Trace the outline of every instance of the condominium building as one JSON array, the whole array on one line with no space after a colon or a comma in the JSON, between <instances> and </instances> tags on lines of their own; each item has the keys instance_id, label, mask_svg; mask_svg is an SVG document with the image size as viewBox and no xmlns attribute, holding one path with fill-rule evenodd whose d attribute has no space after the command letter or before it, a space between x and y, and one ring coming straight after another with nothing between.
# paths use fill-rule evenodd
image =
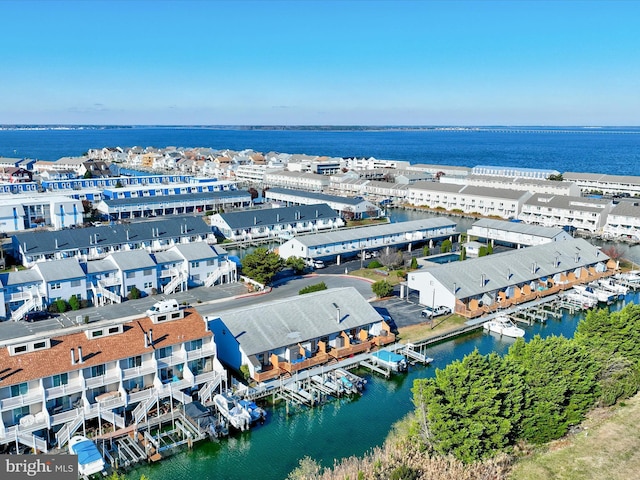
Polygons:
<instances>
[{"instance_id":1,"label":"condominium building","mask_svg":"<svg viewBox=\"0 0 640 480\"><path fill-rule=\"evenodd\" d=\"M0 445L21 444L45 453L53 447L62 448L77 430L95 429L98 435L108 426L113 429L121 429L146 421L152 410L165 398L188 404L196 393L202 401L208 402L225 381L226 372L218 360L213 336L203 318L193 309L175 311L149 317L97 322L81 326L46 332L27 330L20 336L8 336L0 329Z\"/></svg>"}]
</instances>

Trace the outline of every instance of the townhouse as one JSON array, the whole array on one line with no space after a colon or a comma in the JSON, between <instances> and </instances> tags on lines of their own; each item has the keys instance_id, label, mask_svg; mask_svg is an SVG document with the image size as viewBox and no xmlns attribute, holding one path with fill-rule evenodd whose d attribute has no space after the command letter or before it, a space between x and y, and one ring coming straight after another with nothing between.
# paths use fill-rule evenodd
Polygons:
<instances>
[{"instance_id":1,"label":"townhouse","mask_svg":"<svg viewBox=\"0 0 640 480\"><path fill-rule=\"evenodd\" d=\"M526 223L552 227L565 227L595 234L601 233L609 213L613 207L613 202L609 199L582 197L576 197L561 195L534 194L522 204L522 208L518 218Z\"/></svg>"},{"instance_id":2,"label":"townhouse","mask_svg":"<svg viewBox=\"0 0 640 480\"><path fill-rule=\"evenodd\" d=\"M339 228L346 224L338 214L326 204L305 205L277 208L268 208L238 212L215 214L209 217L214 232L230 240L239 241L273 237L290 237L296 234Z\"/></svg>"},{"instance_id":3,"label":"townhouse","mask_svg":"<svg viewBox=\"0 0 640 480\"><path fill-rule=\"evenodd\" d=\"M621 196L640 197L640 176L634 176L612 175L595 173L567 172L563 174L563 179L577 184L581 190L583 194L596 193L611 196Z\"/></svg>"},{"instance_id":4,"label":"townhouse","mask_svg":"<svg viewBox=\"0 0 640 480\"><path fill-rule=\"evenodd\" d=\"M461 315L471 318L503 308L533 300L540 297L554 294L569 288L578 283L587 283L603 276L611 275L616 267L615 263L597 247L582 239L570 239L565 241L548 243L467 260L454 262L408 273L407 289L419 291L419 303L429 306L446 306Z\"/></svg>"},{"instance_id":5,"label":"townhouse","mask_svg":"<svg viewBox=\"0 0 640 480\"><path fill-rule=\"evenodd\" d=\"M270 187L281 187L311 191L321 191L329 186L329 177L321 174L290 171L286 171L278 171L266 172L264 176L264 185Z\"/></svg>"},{"instance_id":6,"label":"townhouse","mask_svg":"<svg viewBox=\"0 0 640 480\"><path fill-rule=\"evenodd\" d=\"M551 176L557 176L561 173L555 170L520 167L479 165L472 168L471 173L474 175L485 175L497 177L514 177L534 179L547 179Z\"/></svg>"},{"instance_id":7,"label":"townhouse","mask_svg":"<svg viewBox=\"0 0 640 480\"><path fill-rule=\"evenodd\" d=\"M240 310L226 311L207 317L209 328L215 336L219 359L228 368L239 372L244 366L253 380L260 382L277 379L281 376L289 376L306 369L346 358L394 342L395 337L381 315L352 287L327 290L260 304Z\"/></svg>"},{"instance_id":8,"label":"townhouse","mask_svg":"<svg viewBox=\"0 0 640 480\"><path fill-rule=\"evenodd\" d=\"M517 248L567 240L572 238L570 234L561 228L557 227L544 227L536 225L531 225L519 222L512 222L501 220L484 218L475 222L467 232L468 237L475 237L488 243L504 245Z\"/></svg>"},{"instance_id":9,"label":"townhouse","mask_svg":"<svg viewBox=\"0 0 640 480\"><path fill-rule=\"evenodd\" d=\"M339 265L343 258L353 257L367 250L381 250L406 247L410 249L415 245L427 243L431 248L439 241L452 238L458 234L456 223L446 218L438 217L429 219L366 226L307 235L292 238L278 248L278 253L282 258L297 257L308 259L336 260Z\"/></svg>"},{"instance_id":10,"label":"townhouse","mask_svg":"<svg viewBox=\"0 0 640 480\"><path fill-rule=\"evenodd\" d=\"M640 242L640 202L632 200L623 200L616 204L610 211L603 229L603 234L605 238L635 242Z\"/></svg>"},{"instance_id":11,"label":"townhouse","mask_svg":"<svg viewBox=\"0 0 640 480\"><path fill-rule=\"evenodd\" d=\"M485 175L470 175L465 178L457 178L446 176L440 176L440 183L451 183L461 185L467 185L494 188L499 188L526 191L533 193L540 193L575 196L580 196L580 189L576 183L567 181L557 181L533 178L509 177L496 177Z\"/></svg>"},{"instance_id":12,"label":"townhouse","mask_svg":"<svg viewBox=\"0 0 640 480\"><path fill-rule=\"evenodd\" d=\"M250 193L241 191L230 190L212 192L176 194L172 195L111 199L103 199L97 206L97 211L105 218L112 220L117 220L158 216L180 215L223 210L247 208L253 203Z\"/></svg>"},{"instance_id":13,"label":"townhouse","mask_svg":"<svg viewBox=\"0 0 640 480\"><path fill-rule=\"evenodd\" d=\"M380 209L372 203L360 197L350 198L320 193L281 188L269 188L265 193L265 200L283 204L287 206L298 205L312 205L325 203L346 219L359 219L366 216L371 217L376 217L380 215Z\"/></svg>"},{"instance_id":14,"label":"townhouse","mask_svg":"<svg viewBox=\"0 0 640 480\"><path fill-rule=\"evenodd\" d=\"M203 241L212 244L216 243L215 235L202 217L189 216L174 216L159 220L88 227L80 229L67 229L53 232L46 230L15 233L12 237L11 253L23 266L28 267L42 261L72 257L76 257L83 261L101 259L114 252L144 249L152 253L164 250L178 244Z\"/></svg>"},{"instance_id":15,"label":"townhouse","mask_svg":"<svg viewBox=\"0 0 640 480\"><path fill-rule=\"evenodd\" d=\"M523 203L532 195L530 192L507 189L457 185L437 182L416 182L408 187L408 202L416 206L425 206L429 208L460 212L474 215L493 216L504 218L515 218L520 211Z\"/></svg>"},{"instance_id":16,"label":"townhouse","mask_svg":"<svg viewBox=\"0 0 640 480\"><path fill-rule=\"evenodd\" d=\"M0 378L0 445L21 444L45 453L53 447L62 448L76 431L94 431L97 436L108 429L121 429L141 423L160 412L154 410L162 401L173 400L188 404L195 392L203 402L210 401L213 395L226 381L226 372L218 360L213 336L206 323L197 311L188 309L142 318L97 322L61 330L38 332L28 324L22 324L23 331L10 334L4 329L0 331L0 363L3 367Z\"/></svg>"},{"instance_id":17,"label":"townhouse","mask_svg":"<svg viewBox=\"0 0 640 480\"><path fill-rule=\"evenodd\" d=\"M3 272L0 276L0 317L21 320L26 313L35 310L46 310L58 300L68 301L74 296L80 304L104 305L110 303L122 303L135 288L143 296L161 293L168 295L178 291L185 291L190 288L238 281L236 264L228 259L228 253L222 248L209 245L205 242L194 242L175 245L163 251L152 254L143 249L113 252L102 259L94 261L81 261L78 257L39 262L29 270Z\"/></svg>"},{"instance_id":18,"label":"townhouse","mask_svg":"<svg viewBox=\"0 0 640 480\"><path fill-rule=\"evenodd\" d=\"M82 201L61 195L42 195L35 193L23 193L21 194L8 194L0 195L0 232L17 232L38 227L50 227L57 229L80 225L84 222Z\"/></svg>"}]
</instances>

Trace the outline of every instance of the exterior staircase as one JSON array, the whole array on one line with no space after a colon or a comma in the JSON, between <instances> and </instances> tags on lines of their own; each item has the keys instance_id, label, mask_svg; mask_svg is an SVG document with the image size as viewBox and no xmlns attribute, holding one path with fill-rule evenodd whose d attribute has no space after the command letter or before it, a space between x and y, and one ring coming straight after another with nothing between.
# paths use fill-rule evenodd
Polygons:
<instances>
[{"instance_id":1,"label":"exterior staircase","mask_svg":"<svg viewBox=\"0 0 640 480\"><path fill-rule=\"evenodd\" d=\"M18 321L24 317L26 313L36 309L41 306L41 299L40 295L34 295L31 293L27 293L28 296L27 299L19 308L12 312L11 316L14 321Z\"/></svg>"},{"instance_id":2,"label":"exterior staircase","mask_svg":"<svg viewBox=\"0 0 640 480\"><path fill-rule=\"evenodd\" d=\"M180 271L177 275L173 276L170 282L164 287L163 292L165 294L170 294L175 293L178 289L182 290L186 289L187 279L185 273Z\"/></svg>"}]
</instances>

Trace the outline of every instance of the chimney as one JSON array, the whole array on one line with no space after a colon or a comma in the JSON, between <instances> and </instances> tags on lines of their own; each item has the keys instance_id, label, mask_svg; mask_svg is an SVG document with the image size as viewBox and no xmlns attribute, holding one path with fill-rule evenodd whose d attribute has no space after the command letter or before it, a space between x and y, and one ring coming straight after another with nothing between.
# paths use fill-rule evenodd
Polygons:
<instances>
[{"instance_id":1,"label":"chimney","mask_svg":"<svg viewBox=\"0 0 640 480\"><path fill-rule=\"evenodd\" d=\"M78 363L83 363L82 351L82 347L80 346L78 346Z\"/></svg>"},{"instance_id":2,"label":"chimney","mask_svg":"<svg viewBox=\"0 0 640 480\"><path fill-rule=\"evenodd\" d=\"M153 338L152 329L149 329L148 334L148 338L149 346L153 346Z\"/></svg>"},{"instance_id":3,"label":"chimney","mask_svg":"<svg viewBox=\"0 0 640 480\"><path fill-rule=\"evenodd\" d=\"M340 309L341 308L337 308L336 311L336 319L338 324L339 324L341 320Z\"/></svg>"},{"instance_id":4,"label":"chimney","mask_svg":"<svg viewBox=\"0 0 640 480\"><path fill-rule=\"evenodd\" d=\"M536 271L536 262L533 262L532 264L532 268L531 273L535 273Z\"/></svg>"},{"instance_id":5,"label":"chimney","mask_svg":"<svg viewBox=\"0 0 640 480\"><path fill-rule=\"evenodd\" d=\"M481 275L481 287L484 287L485 285L485 280L486 278L484 273L482 274Z\"/></svg>"},{"instance_id":6,"label":"chimney","mask_svg":"<svg viewBox=\"0 0 640 480\"><path fill-rule=\"evenodd\" d=\"M58 240L59 239L55 238L55 248L57 251L58 247Z\"/></svg>"},{"instance_id":7,"label":"chimney","mask_svg":"<svg viewBox=\"0 0 640 480\"><path fill-rule=\"evenodd\" d=\"M278 213L277 215L277 219L276 220L279 224L280 220L280 217Z\"/></svg>"},{"instance_id":8,"label":"chimney","mask_svg":"<svg viewBox=\"0 0 640 480\"><path fill-rule=\"evenodd\" d=\"M254 216L254 225L257 225L257 218L258 217Z\"/></svg>"},{"instance_id":9,"label":"chimney","mask_svg":"<svg viewBox=\"0 0 640 480\"><path fill-rule=\"evenodd\" d=\"M71 365L75 365L76 364L75 353L73 348L70 349Z\"/></svg>"},{"instance_id":10,"label":"chimney","mask_svg":"<svg viewBox=\"0 0 640 480\"><path fill-rule=\"evenodd\" d=\"M126 240L129 241L129 230L126 230Z\"/></svg>"}]
</instances>

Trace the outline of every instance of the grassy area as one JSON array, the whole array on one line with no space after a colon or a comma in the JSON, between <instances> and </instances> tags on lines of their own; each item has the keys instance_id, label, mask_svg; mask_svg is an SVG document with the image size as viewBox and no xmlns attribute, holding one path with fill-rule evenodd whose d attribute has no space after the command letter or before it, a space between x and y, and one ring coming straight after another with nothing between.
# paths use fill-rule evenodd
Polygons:
<instances>
[{"instance_id":1,"label":"grassy area","mask_svg":"<svg viewBox=\"0 0 640 480\"><path fill-rule=\"evenodd\" d=\"M403 343L412 342L416 342L457 329L464 325L466 318L456 315L452 315L434 319L433 328L428 321L420 324L399 328L399 341Z\"/></svg>"},{"instance_id":2,"label":"grassy area","mask_svg":"<svg viewBox=\"0 0 640 480\"><path fill-rule=\"evenodd\" d=\"M404 270L389 270L384 267L376 269L367 269L367 268L355 270L349 273L350 275L357 276L371 280L374 282L384 280L388 281L391 285L396 285L403 281L404 281ZM389 275L383 275L377 271L387 271ZM403 272L403 275L398 275L398 271Z\"/></svg>"},{"instance_id":3,"label":"grassy area","mask_svg":"<svg viewBox=\"0 0 640 480\"><path fill-rule=\"evenodd\" d=\"M640 394L615 407L595 409L581 426L581 431L551 443L532 455L518 461L510 477L513 480L583 480L594 479L630 480L638 478L640 470L640 431L637 426L640 422Z\"/></svg>"}]
</instances>

